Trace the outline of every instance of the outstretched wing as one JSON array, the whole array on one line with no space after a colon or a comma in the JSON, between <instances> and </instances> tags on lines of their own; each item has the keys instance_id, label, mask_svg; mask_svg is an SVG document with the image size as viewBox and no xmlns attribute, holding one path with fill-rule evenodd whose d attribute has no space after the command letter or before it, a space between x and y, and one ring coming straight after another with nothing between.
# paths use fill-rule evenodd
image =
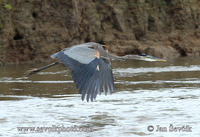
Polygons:
<instances>
[{"instance_id":1,"label":"outstretched wing","mask_svg":"<svg viewBox=\"0 0 200 137\"><path fill-rule=\"evenodd\" d=\"M113 75L111 66L107 60L100 58L96 56L97 50L86 47L74 46L75 47L67 48L59 52L52 55L51 57L54 58L59 58L62 63L71 70L72 77L76 86L79 91L80 94L82 94L82 100L86 99L87 101L91 100L91 101L95 100L98 93L100 94L102 90L103 90L106 95L108 91L110 94L114 89Z\"/></svg>"}]
</instances>

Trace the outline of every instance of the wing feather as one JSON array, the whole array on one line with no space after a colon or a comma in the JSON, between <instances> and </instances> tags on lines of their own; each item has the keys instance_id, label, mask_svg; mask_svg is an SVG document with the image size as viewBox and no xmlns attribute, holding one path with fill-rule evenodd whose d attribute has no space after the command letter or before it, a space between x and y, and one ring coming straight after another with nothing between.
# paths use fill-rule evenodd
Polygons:
<instances>
[{"instance_id":1,"label":"wing feather","mask_svg":"<svg viewBox=\"0 0 200 137\"><path fill-rule=\"evenodd\" d=\"M106 59L98 58L95 57L96 50L85 47L81 47L75 46L76 47L67 48L63 50L52 55L52 58L59 58L62 63L71 70L71 74L75 84L81 95L82 93L82 100L86 99L87 101L91 100L92 101L96 99L98 93L101 94L102 89L103 91L106 95L108 91L110 93L114 90L114 86L113 77L111 65L109 63ZM82 52L79 52L80 48Z\"/></svg>"},{"instance_id":2,"label":"wing feather","mask_svg":"<svg viewBox=\"0 0 200 137\"><path fill-rule=\"evenodd\" d=\"M62 50L61 52L57 52L59 53L55 56L60 59L60 60L64 65L72 70L76 69L77 67L81 65L82 64L77 61L71 58L65 54L64 53Z\"/></svg>"}]
</instances>

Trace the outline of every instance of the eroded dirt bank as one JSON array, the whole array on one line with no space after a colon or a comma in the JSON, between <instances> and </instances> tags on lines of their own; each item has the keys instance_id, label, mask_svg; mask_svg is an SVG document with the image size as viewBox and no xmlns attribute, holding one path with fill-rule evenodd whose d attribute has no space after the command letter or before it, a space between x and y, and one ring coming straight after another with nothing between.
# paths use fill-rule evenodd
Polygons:
<instances>
[{"instance_id":1,"label":"eroded dirt bank","mask_svg":"<svg viewBox=\"0 0 200 137\"><path fill-rule=\"evenodd\" d=\"M5 63L10 62L42 62L47 61L50 59L49 55L65 47L84 42L93 41L108 45L111 52L119 55L132 54L139 54L144 53L164 58L173 58L181 56L200 56L200 2L196 0L140 0L107 0L103 1L93 0L22 0L11 1L11 0L7 2L13 7L9 10L4 8L2 3L0 10L0 61Z\"/></svg>"}]
</instances>

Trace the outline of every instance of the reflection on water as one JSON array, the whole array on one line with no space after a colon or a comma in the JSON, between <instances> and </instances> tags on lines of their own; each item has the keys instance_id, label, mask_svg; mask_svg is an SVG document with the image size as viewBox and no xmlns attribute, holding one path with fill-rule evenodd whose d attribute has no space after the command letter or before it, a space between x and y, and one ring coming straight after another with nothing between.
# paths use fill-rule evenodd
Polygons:
<instances>
[{"instance_id":1,"label":"reflection on water","mask_svg":"<svg viewBox=\"0 0 200 137\"><path fill-rule=\"evenodd\" d=\"M37 74L29 77L24 76L23 73L30 68L39 67L46 64L28 65L7 65L0 68L0 122L1 126L0 131L0 136L58 136L146 136L158 136L163 137L170 136L199 136L200 132L200 108L199 110L200 102L200 63L199 58L181 58L183 59L171 60L164 62L149 62L135 61L113 62L113 69L115 81L115 92L111 95L104 96L103 94L98 96L96 102L91 102L81 101L81 98L71 78L70 71L65 69L62 65L55 66ZM92 132L62 132L58 133L52 131L48 133L48 130L38 133L31 131L23 132L17 130L17 127L53 127L88 127L92 128ZM152 133L146 129L150 125L154 126ZM187 132L186 127L183 131L183 127L189 126L192 132ZM176 130L180 127L182 127L181 131Z\"/></svg>"}]
</instances>

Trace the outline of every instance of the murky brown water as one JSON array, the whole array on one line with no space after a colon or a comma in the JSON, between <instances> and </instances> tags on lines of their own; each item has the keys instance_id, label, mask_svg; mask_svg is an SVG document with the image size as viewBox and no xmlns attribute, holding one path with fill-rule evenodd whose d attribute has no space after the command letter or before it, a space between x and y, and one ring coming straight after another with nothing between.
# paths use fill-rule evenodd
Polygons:
<instances>
[{"instance_id":1,"label":"murky brown water","mask_svg":"<svg viewBox=\"0 0 200 137\"><path fill-rule=\"evenodd\" d=\"M135 61L113 62L113 69L115 80L115 92L111 95L103 96L105 95L97 96L96 102L91 102L81 101L81 98L71 78L70 72L61 65L55 66L37 74L29 77L24 76L23 73L30 68L36 67L40 67L47 64L27 65L8 65L0 67L0 126L0 136L14 136L18 137L31 136L111 136L158 136L163 137L170 136L190 136L194 137L200 135L200 58L180 58L182 59L171 60L164 62L151 62ZM81 132L80 129L85 131L86 127L88 132ZM151 132L147 130L148 125L151 131ZM25 129L19 127L30 127Z\"/></svg>"}]
</instances>

